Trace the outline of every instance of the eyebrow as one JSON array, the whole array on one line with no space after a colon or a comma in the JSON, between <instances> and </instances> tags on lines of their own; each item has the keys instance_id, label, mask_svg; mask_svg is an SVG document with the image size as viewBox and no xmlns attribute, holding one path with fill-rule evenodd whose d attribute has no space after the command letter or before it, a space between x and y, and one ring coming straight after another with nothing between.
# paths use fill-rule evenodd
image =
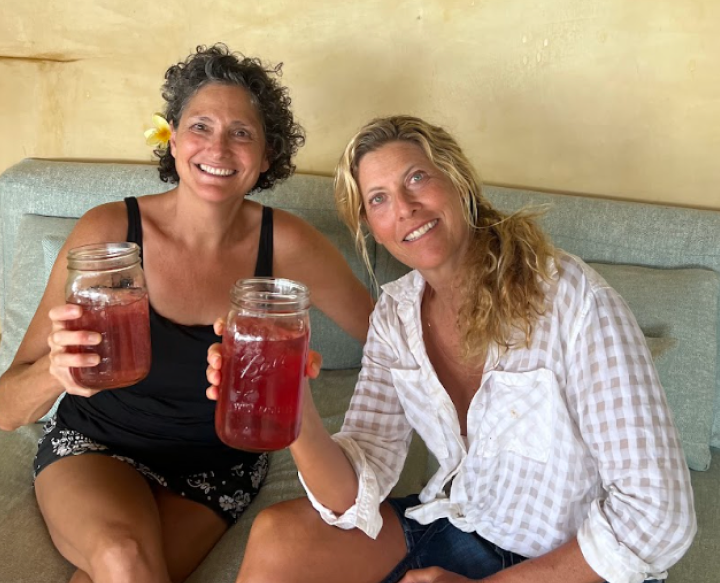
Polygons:
<instances>
[{"instance_id":1,"label":"eyebrow","mask_svg":"<svg viewBox=\"0 0 720 583\"><path fill-rule=\"evenodd\" d=\"M410 173L414 171L413 169L417 167L418 165L415 161L407 166L405 170L401 174L404 180ZM370 196L374 191L382 190L386 187L378 185L379 186L374 186L370 188L364 192L364 196Z\"/></svg>"},{"instance_id":2,"label":"eyebrow","mask_svg":"<svg viewBox=\"0 0 720 583\"><path fill-rule=\"evenodd\" d=\"M208 116L202 115L189 115L188 118L197 121L203 121L210 122L214 121L214 118ZM230 125L238 125L244 127L252 128L255 126L250 122L239 120L234 120L230 122Z\"/></svg>"}]
</instances>

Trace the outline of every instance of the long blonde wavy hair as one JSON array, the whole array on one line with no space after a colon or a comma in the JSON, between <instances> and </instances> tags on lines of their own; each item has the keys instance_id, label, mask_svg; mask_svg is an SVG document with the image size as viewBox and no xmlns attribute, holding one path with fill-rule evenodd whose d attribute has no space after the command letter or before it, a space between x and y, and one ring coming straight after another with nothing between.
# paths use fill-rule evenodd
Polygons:
<instances>
[{"instance_id":1,"label":"long blonde wavy hair","mask_svg":"<svg viewBox=\"0 0 720 583\"><path fill-rule=\"evenodd\" d=\"M493 208L483 196L480 178L454 139L443 129L412 116L393 116L373 120L362 128L350 141L341 157L335 172L335 196L338 212L352 233L357 249L374 281L374 275L366 244L367 229L363 201L357 180L359 163L365 155L391 142L408 141L419 146L432 164L448 177L461 200L465 221L471 229L471 240L464 262L464 276L458 285L462 298L457 324L462 334L462 355L466 362L484 358L492 343L504 349L529 344L535 321L546 311L546 283L552 280L549 259L555 257L555 249L533 220L541 213L526 209L507 215Z\"/></svg>"}]
</instances>

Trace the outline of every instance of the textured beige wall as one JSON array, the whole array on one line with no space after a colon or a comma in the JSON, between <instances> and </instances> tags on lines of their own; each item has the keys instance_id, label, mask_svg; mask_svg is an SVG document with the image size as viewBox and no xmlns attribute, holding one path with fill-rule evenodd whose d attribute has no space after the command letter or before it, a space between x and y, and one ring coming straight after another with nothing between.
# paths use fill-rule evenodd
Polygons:
<instances>
[{"instance_id":1,"label":"textured beige wall","mask_svg":"<svg viewBox=\"0 0 720 583\"><path fill-rule=\"evenodd\" d=\"M3 0L0 10L0 171L25 157L151 160L142 135L160 104L159 88L166 66L187 54L194 45L222 40L238 51L285 63L285 82L290 86L299 119L307 129L309 139L297 163L302 171L330 173L344 144L354 130L372 116L400 112L419 114L454 131L487 182L720 209L720 1L711 0L438 0L340 2L312 0L215 0L212 4L190 0L156 3L141 0Z\"/></svg>"}]
</instances>

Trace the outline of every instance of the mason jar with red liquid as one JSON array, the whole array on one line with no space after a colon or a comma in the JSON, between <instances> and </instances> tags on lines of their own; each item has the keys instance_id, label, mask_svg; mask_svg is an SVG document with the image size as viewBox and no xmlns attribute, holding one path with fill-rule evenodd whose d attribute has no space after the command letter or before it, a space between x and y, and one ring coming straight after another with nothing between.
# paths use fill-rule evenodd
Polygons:
<instances>
[{"instance_id":1,"label":"mason jar with red liquid","mask_svg":"<svg viewBox=\"0 0 720 583\"><path fill-rule=\"evenodd\" d=\"M67 258L68 277L66 284L66 301L82 308L82 316L66 322L66 329L73 330L93 331L102 335L99 345L67 347L70 353L94 353L99 355L101 361L96 366L70 368L70 374L79 385L93 389L111 389L133 385L147 376L151 362L151 347L149 321L149 303L145 280L140 261L140 249L137 244L128 242L110 242L83 246L69 250Z\"/></svg>"},{"instance_id":2,"label":"mason jar with red liquid","mask_svg":"<svg viewBox=\"0 0 720 583\"><path fill-rule=\"evenodd\" d=\"M222 365L215 419L216 432L224 443L234 448L252 451L272 451L287 447L299 436L302 416L303 380L309 348L310 326L308 311L310 305L308 288L302 284L288 279L274 278L240 279L231 291L231 306L222 340Z\"/></svg>"}]
</instances>

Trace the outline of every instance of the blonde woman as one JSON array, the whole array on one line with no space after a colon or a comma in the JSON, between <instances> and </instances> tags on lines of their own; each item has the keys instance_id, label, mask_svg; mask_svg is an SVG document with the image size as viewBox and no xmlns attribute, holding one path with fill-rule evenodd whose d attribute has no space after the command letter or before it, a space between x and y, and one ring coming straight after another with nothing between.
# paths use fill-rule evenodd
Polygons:
<instances>
[{"instance_id":1,"label":"blonde woman","mask_svg":"<svg viewBox=\"0 0 720 583\"><path fill-rule=\"evenodd\" d=\"M505 217L488 203L470 163L448 133L417 118L401 116L372 121L349 142L336 171L336 202L365 259L365 229L412 272L384 287L372 317L359 380L340 434L327 435L309 398L301 436L290 448L309 497L266 509L255 521L238 581L245 583L313 581L435 583L467 582L626 583L660 579L688 548L696 530L689 476L677 434L643 336L622 298L580 259L553 248L526 212ZM401 472L414 430L438 460L438 470L419 495L403 499L387 499ZM217 385L218 372L211 369L208 379Z\"/></svg>"}]
</instances>

